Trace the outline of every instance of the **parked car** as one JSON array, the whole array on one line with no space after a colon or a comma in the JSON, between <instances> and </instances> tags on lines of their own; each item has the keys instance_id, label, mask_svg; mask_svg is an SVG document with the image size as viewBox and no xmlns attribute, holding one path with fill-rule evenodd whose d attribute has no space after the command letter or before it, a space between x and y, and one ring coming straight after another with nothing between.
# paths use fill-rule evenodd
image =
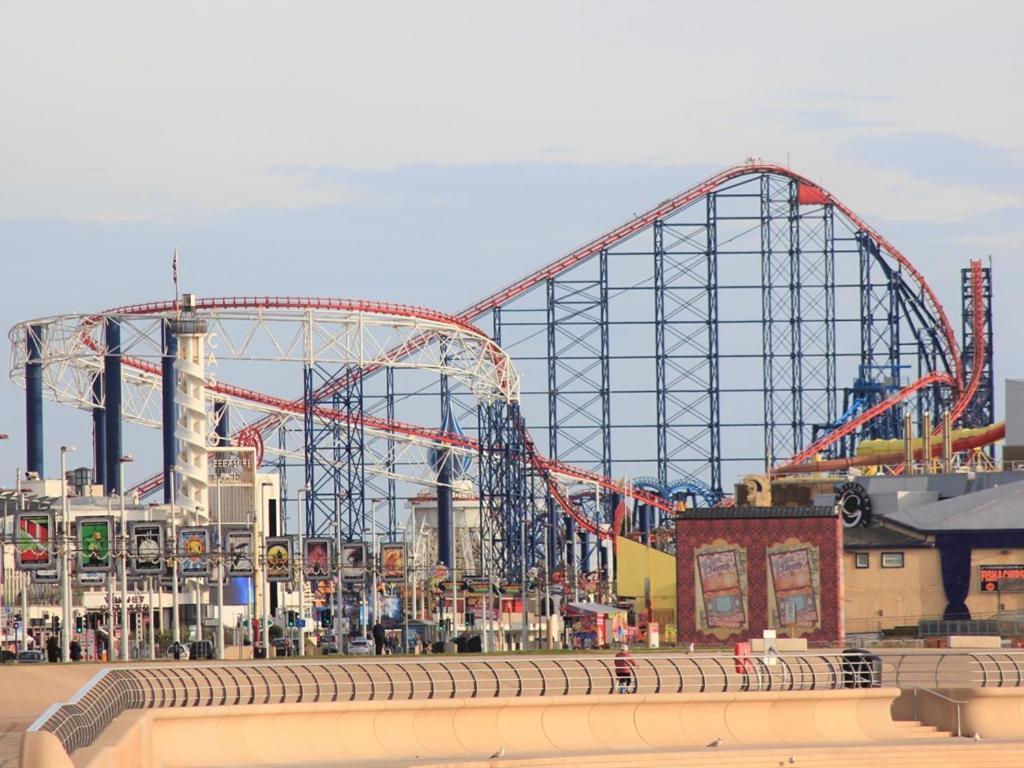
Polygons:
<instances>
[{"instance_id":1,"label":"parked car","mask_svg":"<svg viewBox=\"0 0 1024 768\"><path fill-rule=\"evenodd\" d=\"M46 663L47 659L46 654L40 650L20 650L17 655L17 662L29 664L38 663Z\"/></svg>"},{"instance_id":2,"label":"parked car","mask_svg":"<svg viewBox=\"0 0 1024 768\"><path fill-rule=\"evenodd\" d=\"M360 637L349 639L347 655L373 656L373 647L369 639Z\"/></svg>"},{"instance_id":3,"label":"parked car","mask_svg":"<svg viewBox=\"0 0 1024 768\"><path fill-rule=\"evenodd\" d=\"M285 637L272 638L271 643L276 650L276 656L291 656L294 652L293 644L291 638Z\"/></svg>"},{"instance_id":4,"label":"parked car","mask_svg":"<svg viewBox=\"0 0 1024 768\"><path fill-rule=\"evenodd\" d=\"M190 656L189 646L183 643L173 643L169 645L165 654L166 658L173 659L175 658L175 652L177 648L178 660L188 660Z\"/></svg>"},{"instance_id":5,"label":"parked car","mask_svg":"<svg viewBox=\"0 0 1024 768\"><path fill-rule=\"evenodd\" d=\"M338 647L336 639L333 637L322 637L319 643L319 648L322 654L327 654L338 653Z\"/></svg>"},{"instance_id":6,"label":"parked car","mask_svg":"<svg viewBox=\"0 0 1024 768\"><path fill-rule=\"evenodd\" d=\"M212 641L204 640L206 641L194 641L188 644L189 658L193 660L204 659L211 659L216 658Z\"/></svg>"}]
</instances>

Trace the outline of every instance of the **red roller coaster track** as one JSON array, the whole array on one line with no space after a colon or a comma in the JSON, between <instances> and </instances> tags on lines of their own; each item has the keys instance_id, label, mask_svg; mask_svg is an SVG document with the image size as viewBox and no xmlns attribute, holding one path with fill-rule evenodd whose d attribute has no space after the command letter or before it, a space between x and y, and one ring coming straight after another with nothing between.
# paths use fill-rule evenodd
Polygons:
<instances>
[{"instance_id":1,"label":"red roller coaster track","mask_svg":"<svg viewBox=\"0 0 1024 768\"><path fill-rule=\"evenodd\" d=\"M455 316L410 306L330 299L280 298L267 297L200 300L199 308L311 308L315 309L380 310L448 323L480 333L471 322L486 312L503 305L549 278L556 276L709 194L731 180L745 175L768 173L791 179L820 193L820 198L840 211L856 226L873 238L884 251L894 259L919 287L929 309L938 320L947 355L954 369L952 376L941 373L930 374L814 444L785 466L792 467L929 384L938 383L949 384L957 395L958 416L970 401L967 395L977 389L976 379L980 366L975 366L975 375L965 391L963 364L955 334L943 308L925 278L902 253L835 196L809 179L783 166L770 163L750 162L726 169L551 263L465 309ZM302 409L302 399L289 401L225 384L217 384L214 390L294 414ZM620 492L625 490L612 481L541 457L529 442L534 464ZM409 425L383 422L372 426L446 443L462 437ZM175 310L174 301L115 308L103 314L151 314ZM245 428L262 432L275 427L277 418L269 416ZM144 495L161 486L162 477L155 476L135 488ZM563 508L589 530L593 527L573 506L558 499ZM414 339L392 353L398 356L408 353L427 342L428 336L419 341ZM667 508L653 495L649 500L660 508ZM975 339L982 340L983 334L976 334ZM983 313L975 312L976 320Z\"/></svg>"}]
</instances>

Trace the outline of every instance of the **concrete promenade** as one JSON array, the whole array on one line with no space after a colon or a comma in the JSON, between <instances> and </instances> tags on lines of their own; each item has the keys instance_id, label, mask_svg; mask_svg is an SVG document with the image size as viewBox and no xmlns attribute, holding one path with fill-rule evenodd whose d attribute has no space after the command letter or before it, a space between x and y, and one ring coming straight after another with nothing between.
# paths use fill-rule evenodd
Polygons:
<instances>
[{"instance_id":1,"label":"concrete promenade","mask_svg":"<svg viewBox=\"0 0 1024 768\"><path fill-rule=\"evenodd\" d=\"M605 766L780 766L798 760L800 765L987 766L1024 766L1024 656L892 652L884 654L882 688L846 689L834 654L798 654L771 668L759 668L745 681L731 657L670 653L638 655L639 694L617 695L607 654L493 656L296 659L255 662L144 663L106 666L128 683L110 683L109 691L132 700L68 755L53 732L27 733L24 768L172 768L215 768L263 766L557 766L573 761ZM67 701L105 665L13 665L0 669L5 736L0 743L0 768L14 768L23 730L52 703ZM946 694L969 703L961 712L931 694L922 694L916 710L908 690L940 687ZM984 740L952 739L957 714L962 717L965 736L982 731Z\"/></svg>"}]
</instances>

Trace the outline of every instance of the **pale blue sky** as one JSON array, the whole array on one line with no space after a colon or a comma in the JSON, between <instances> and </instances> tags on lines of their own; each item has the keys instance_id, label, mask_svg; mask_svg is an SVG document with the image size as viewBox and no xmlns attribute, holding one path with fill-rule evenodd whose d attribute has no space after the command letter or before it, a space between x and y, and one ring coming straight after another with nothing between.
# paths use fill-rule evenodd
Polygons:
<instances>
[{"instance_id":1,"label":"pale blue sky","mask_svg":"<svg viewBox=\"0 0 1024 768\"><path fill-rule=\"evenodd\" d=\"M687 3L47 4L9 2L0 6L0 259L4 267L0 325L55 312L93 309L167 296L171 248L180 247L185 286L203 295L260 293L321 294L394 300L454 310L725 166L756 156L785 163L822 182L895 242L930 279L959 326L958 271L970 258L992 255L997 273L997 377L1024 375L1010 349L1011 330L1024 325L1021 302L1024 192L1024 69L1016 33L1024 19L1019 4L691 4ZM7 479L24 460L22 395L12 384L0 384L1 430L13 438L0 446L0 470ZM88 445L88 418L47 406L47 442Z\"/></svg>"}]
</instances>

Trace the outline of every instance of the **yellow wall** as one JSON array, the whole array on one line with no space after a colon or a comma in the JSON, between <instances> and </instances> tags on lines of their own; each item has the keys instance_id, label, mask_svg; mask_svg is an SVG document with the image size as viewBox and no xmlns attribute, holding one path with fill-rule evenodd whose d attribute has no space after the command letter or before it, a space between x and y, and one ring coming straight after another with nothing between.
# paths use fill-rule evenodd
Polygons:
<instances>
[{"instance_id":1,"label":"yellow wall","mask_svg":"<svg viewBox=\"0 0 1024 768\"><path fill-rule=\"evenodd\" d=\"M642 602L644 595L644 579L650 577L653 607L656 612L672 611L673 625L676 606L676 560L674 556L660 552L620 536L617 542L617 589L620 596L636 598Z\"/></svg>"},{"instance_id":2,"label":"yellow wall","mask_svg":"<svg viewBox=\"0 0 1024 768\"><path fill-rule=\"evenodd\" d=\"M966 603L973 619L995 618L1000 611L1024 611L1024 593L1016 592L997 592L989 593L981 591L979 566L983 565L1024 564L1024 550L1019 549L977 549L972 551L970 591Z\"/></svg>"},{"instance_id":3,"label":"yellow wall","mask_svg":"<svg viewBox=\"0 0 1024 768\"><path fill-rule=\"evenodd\" d=\"M904 568L881 568L881 550L860 550L869 554L869 568L856 569L854 551L844 552L845 625L847 633L876 631L897 626L916 625L921 618L935 619L941 617L946 605L946 600L942 583L939 551L935 549L894 549L885 551L904 552Z\"/></svg>"}]
</instances>

